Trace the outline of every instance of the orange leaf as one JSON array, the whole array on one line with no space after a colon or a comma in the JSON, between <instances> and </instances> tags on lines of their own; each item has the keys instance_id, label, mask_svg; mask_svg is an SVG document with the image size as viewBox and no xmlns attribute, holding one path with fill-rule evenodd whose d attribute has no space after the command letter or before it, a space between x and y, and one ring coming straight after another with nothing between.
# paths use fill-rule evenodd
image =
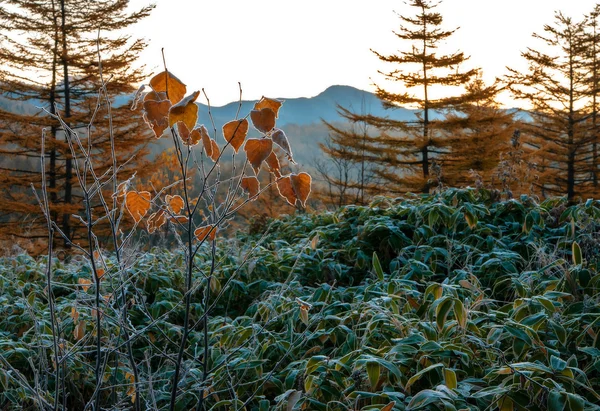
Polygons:
<instances>
[{"instance_id":1,"label":"orange leaf","mask_svg":"<svg viewBox=\"0 0 600 411\"><path fill-rule=\"evenodd\" d=\"M212 158L212 148L211 139L208 133L208 131L204 125L201 125L199 128L200 133L203 144L206 154L209 158Z\"/></svg>"},{"instance_id":2,"label":"orange leaf","mask_svg":"<svg viewBox=\"0 0 600 411\"><path fill-rule=\"evenodd\" d=\"M178 216L170 217L171 220L175 220L177 222L181 224L183 224L187 223L189 219L188 218L187 216L179 215Z\"/></svg>"},{"instance_id":3,"label":"orange leaf","mask_svg":"<svg viewBox=\"0 0 600 411\"><path fill-rule=\"evenodd\" d=\"M274 111L270 108L266 107L259 110L253 110L249 113L253 124L256 129L264 133L270 132L275 126L275 120L276 116Z\"/></svg>"},{"instance_id":4,"label":"orange leaf","mask_svg":"<svg viewBox=\"0 0 600 411\"><path fill-rule=\"evenodd\" d=\"M98 268L97 267L96 272L98 279L100 279L104 276L105 272L106 271L102 268Z\"/></svg>"},{"instance_id":5,"label":"orange leaf","mask_svg":"<svg viewBox=\"0 0 600 411\"><path fill-rule=\"evenodd\" d=\"M244 147L248 160L252 166L256 175L259 172L262 162L268 158L272 151L272 140L267 138L261 139L248 139Z\"/></svg>"},{"instance_id":6,"label":"orange leaf","mask_svg":"<svg viewBox=\"0 0 600 411\"><path fill-rule=\"evenodd\" d=\"M78 284L81 285L84 292L87 292L91 284L91 280L80 278L78 279Z\"/></svg>"},{"instance_id":7,"label":"orange leaf","mask_svg":"<svg viewBox=\"0 0 600 411\"><path fill-rule=\"evenodd\" d=\"M84 338L85 334L85 321L81 320L82 321L79 321L77 325L74 329L74 338L79 341L80 340Z\"/></svg>"},{"instance_id":8,"label":"orange leaf","mask_svg":"<svg viewBox=\"0 0 600 411\"><path fill-rule=\"evenodd\" d=\"M306 172L302 172L297 175L295 174L291 174L291 184L293 188L295 194L302 204L303 208L306 206L306 202L310 194L311 190L311 185L312 179L310 175Z\"/></svg>"},{"instance_id":9,"label":"orange leaf","mask_svg":"<svg viewBox=\"0 0 600 411\"><path fill-rule=\"evenodd\" d=\"M189 130L193 129L196 125L198 117L198 107L195 103L195 101L199 95L199 91L196 91L171 107L169 111L169 126L171 127L179 121L183 121Z\"/></svg>"},{"instance_id":10,"label":"orange leaf","mask_svg":"<svg viewBox=\"0 0 600 411\"><path fill-rule=\"evenodd\" d=\"M280 164L277 156L275 152L276 151L272 151L270 155L267 157L266 162L269 167L269 171L274 174L276 178L280 178L281 177L280 168Z\"/></svg>"},{"instance_id":11,"label":"orange leaf","mask_svg":"<svg viewBox=\"0 0 600 411\"><path fill-rule=\"evenodd\" d=\"M150 85L155 92L166 92L170 101L174 104L178 103L185 96L186 90L186 86L176 77L172 73L164 71L153 77L150 81Z\"/></svg>"},{"instance_id":12,"label":"orange leaf","mask_svg":"<svg viewBox=\"0 0 600 411\"><path fill-rule=\"evenodd\" d=\"M211 242L215 239L216 233L216 229L214 225L207 225L197 228L194 232L194 234L199 241L203 241L208 235Z\"/></svg>"},{"instance_id":13,"label":"orange leaf","mask_svg":"<svg viewBox=\"0 0 600 411\"><path fill-rule=\"evenodd\" d=\"M264 108L270 108L274 113L276 118L278 118L278 112L283 103L282 101L270 98L265 97L263 96L259 102L255 103L254 108L256 110L260 110Z\"/></svg>"},{"instance_id":14,"label":"orange leaf","mask_svg":"<svg viewBox=\"0 0 600 411\"><path fill-rule=\"evenodd\" d=\"M211 154L209 157L215 162L219 159L220 155L220 149L218 145L214 139L210 139L211 150Z\"/></svg>"},{"instance_id":15,"label":"orange leaf","mask_svg":"<svg viewBox=\"0 0 600 411\"><path fill-rule=\"evenodd\" d=\"M167 97L165 92L161 92L151 91L147 93L146 94L143 101L156 101L169 100Z\"/></svg>"},{"instance_id":16,"label":"orange leaf","mask_svg":"<svg viewBox=\"0 0 600 411\"><path fill-rule=\"evenodd\" d=\"M254 197L257 195L260 189L260 185L258 179L255 177L243 177L241 183L241 187L247 194L248 192L249 197ZM252 201L256 200L256 198L254 198Z\"/></svg>"},{"instance_id":17,"label":"orange leaf","mask_svg":"<svg viewBox=\"0 0 600 411\"><path fill-rule=\"evenodd\" d=\"M287 177L282 178L277 181L277 187L280 194L290 205L295 206L297 198L293 189L290 176L285 176Z\"/></svg>"},{"instance_id":18,"label":"orange leaf","mask_svg":"<svg viewBox=\"0 0 600 411\"><path fill-rule=\"evenodd\" d=\"M160 138L169 125L168 122L168 116L171 105L169 100L156 101L152 100L148 101L145 101L143 105L144 110L143 113L143 117L145 121L153 131L156 138Z\"/></svg>"},{"instance_id":19,"label":"orange leaf","mask_svg":"<svg viewBox=\"0 0 600 411\"><path fill-rule=\"evenodd\" d=\"M153 233L166 223L167 220L166 217L164 209L159 211L154 213L150 215L147 221L147 228L149 233L151 234Z\"/></svg>"},{"instance_id":20,"label":"orange leaf","mask_svg":"<svg viewBox=\"0 0 600 411\"><path fill-rule=\"evenodd\" d=\"M395 401L392 401L382 408L381 409L380 411L391 411L395 405L396 404Z\"/></svg>"},{"instance_id":21,"label":"orange leaf","mask_svg":"<svg viewBox=\"0 0 600 411\"><path fill-rule=\"evenodd\" d=\"M178 195L173 196L169 195L166 195L165 200L169 208L173 213L174 214L179 214L182 209L183 209L184 205L184 201L182 197Z\"/></svg>"},{"instance_id":22,"label":"orange leaf","mask_svg":"<svg viewBox=\"0 0 600 411\"><path fill-rule=\"evenodd\" d=\"M280 129L275 129L272 134L271 137L274 143L281 147L286 154L288 158L291 162L295 164L293 157L292 151L288 141L287 137L284 132Z\"/></svg>"},{"instance_id":23,"label":"orange leaf","mask_svg":"<svg viewBox=\"0 0 600 411\"><path fill-rule=\"evenodd\" d=\"M183 144L187 146L193 146L198 144L201 138L201 134L199 128L195 128L190 132L186 124L182 121L178 121L176 124L178 134L181 139Z\"/></svg>"},{"instance_id":24,"label":"orange leaf","mask_svg":"<svg viewBox=\"0 0 600 411\"><path fill-rule=\"evenodd\" d=\"M72 305L71 312L71 316L75 324L77 322L79 317L79 313L74 305L73 307Z\"/></svg>"},{"instance_id":25,"label":"orange leaf","mask_svg":"<svg viewBox=\"0 0 600 411\"><path fill-rule=\"evenodd\" d=\"M136 223L140 221L146 214L150 208L151 204L150 201L151 197L150 193L146 191L140 192L132 191L128 191L125 197L125 204L130 214L133 218Z\"/></svg>"},{"instance_id":26,"label":"orange leaf","mask_svg":"<svg viewBox=\"0 0 600 411\"><path fill-rule=\"evenodd\" d=\"M226 141L229 142L237 154L246 137L249 128L249 124L247 119L242 119L240 120L234 120L227 123L222 127L223 135Z\"/></svg>"}]
</instances>

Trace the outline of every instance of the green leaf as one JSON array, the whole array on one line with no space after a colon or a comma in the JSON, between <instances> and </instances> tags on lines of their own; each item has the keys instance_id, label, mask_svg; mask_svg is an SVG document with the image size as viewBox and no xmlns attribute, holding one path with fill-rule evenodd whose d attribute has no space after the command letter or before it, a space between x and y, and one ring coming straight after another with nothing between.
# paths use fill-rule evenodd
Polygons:
<instances>
[{"instance_id":1,"label":"green leaf","mask_svg":"<svg viewBox=\"0 0 600 411\"><path fill-rule=\"evenodd\" d=\"M446 296L436 307L436 322L440 331L443 327L447 316L454 304L454 300Z\"/></svg>"},{"instance_id":2,"label":"green leaf","mask_svg":"<svg viewBox=\"0 0 600 411\"><path fill-rule=\"evenodd\" d=\"M376 252L373 252L373 258L372 256L373 264L373 268L379 280L382 281L384 280L384 275L382 267Z\"/></svg>"},{"instance_id":3,"label":"green leaf","mask_svg":"<svg viewBox=\"0 0 600 411\"><path fill-rule=\"evenodd\" d=\"M405 386L405 390L408 391L412 385L416 382L425 374L435 369L442 367L445 365L441 363L437 363L430 366L418 372L409 379Z\"/></svg>"},{"instance_id":4,"label":"green leaf","mask_svg":"<svg viewBox=\"0 0 600 411\"><path fill-rule=\"evenodd\" d=\"M558 372L563 371L567 366L567 362L553 355L551 355L550 362L552 369Z\"/></svg>"},{"instance_id":5,"label":"green leaf","mask_svg":"<svg viewBox=\"0 0 600 411\"><path fill-rule=\"evenodd\" d=\"M379 380L381 372L379 363L375 361L369 361L366 365L367 372L370 384L372 389L374 390Z\"/></svg>"},{"instance_id":6,"label":"green leaf","mask_svg":"<svg viewBox=\"0 0 600 411\"><path fill-rule=\"evenodd\" d=\"M457 387L457 379L456 374L453 370L446 368L444 370L444 374L445 384L448 388L452 389L456 389Z\"/></svg>"},{"instance_id":7,"label":"green leaf","mask_svg":"<svg viewBox=\"0 0 600 411\"><path fill-rule=\"evenodd\" d=\"M583 411L585 403L584 399L580 396L575 394L569 393L567 393L567 403L565 408L568 410L573 411Z\"/></svg>"}]
</instances>

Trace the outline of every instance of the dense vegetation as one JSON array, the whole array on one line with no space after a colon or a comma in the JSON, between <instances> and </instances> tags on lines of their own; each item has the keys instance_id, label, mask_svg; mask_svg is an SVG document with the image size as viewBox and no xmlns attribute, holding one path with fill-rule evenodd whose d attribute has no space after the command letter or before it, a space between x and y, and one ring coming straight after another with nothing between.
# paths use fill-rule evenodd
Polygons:
<instances>
[{"instance_id":1,"label":"dense vegetation","mask_svg":"<svg viewBox=\"0 0 600 411\"><path fill-rule=\"evenodd\" d=\"M332 213L296 215L273 221L252 233L217 242L215 251L207 243L195 258L197 283L211 287L214 294L207 342L200 331L192 331L185 355L178 409L192 409L198 401L199 381L206 381L206 410L343 410L466 409L593 410L600 401L600 275L599 200L572 206L563 199L549 199L539 204L531 197L499 201L495 192L468 189L406 199L379 199L369 207L349 206ZM53 348L45 286L45 260L20 255L0 260L0 409L35 409L52 402ZM102 404L119 410L132 407L132 375L124 359L114 354L124 342L114 296L114 285L122 283L108 274L100 290L106 301L102 331L94 329L93 285L89 288L90 269L88 261L75 258L69 263L56 261L52 275L61 344L68 352L63 385L70 393L67 408L81 410L96 386L94 372L96 333L102 334L108 380L102 387ZM174 352L182 330L185 258L179 253L153 250L129 256L127 296L141 399L144 409L159 409L168 405L174 363L164 352ZM196 290L192 300L192 322L202 321L201 291ZM210 345L210 378L200 378L205 343ZM217 265L209 284L200 277L209 269L214 251ZM116 262L106 255L108 267Z\"/></svg>"}]
</instances>

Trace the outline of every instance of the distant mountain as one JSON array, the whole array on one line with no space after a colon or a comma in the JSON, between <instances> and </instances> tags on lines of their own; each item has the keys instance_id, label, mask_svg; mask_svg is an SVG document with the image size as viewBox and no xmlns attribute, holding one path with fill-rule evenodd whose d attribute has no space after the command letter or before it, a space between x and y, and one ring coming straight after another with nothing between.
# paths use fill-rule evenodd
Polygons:
<instances>
[{"instance_id":1,"label":"distant mountain","mask_svg":"<svg viewBox=\"0 0 600 411\"><path fill-rule=\"evenodd\" d=\"M345 121L337 112L337 104L359 113L368 113L379 116L386 116L400 120L414 119L414 111L406 109L388 110L384 109L379 99L372 93L349 86L334 85L316 96L309 98L278 98L285 101L279 113L278 126L283 127L288 124L305 125L320 123L321 119L330 122ZM239 102L233 102L224 106L211 108L213 118L217 127L234 118L239 106ZM207 107L199 103L199 123L210 124ZM249 113L256 101L242 101L241 113Z\"/></svg>"}]
</instances>

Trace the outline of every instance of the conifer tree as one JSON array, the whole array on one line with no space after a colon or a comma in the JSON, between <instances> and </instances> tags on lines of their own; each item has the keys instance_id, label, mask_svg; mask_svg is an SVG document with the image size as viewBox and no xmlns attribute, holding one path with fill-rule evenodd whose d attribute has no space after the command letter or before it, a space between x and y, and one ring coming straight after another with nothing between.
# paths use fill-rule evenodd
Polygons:
<instances>
[{"instance_id":1,"label":"conifer tree","mask_svg":"<svg viewBox=\"0 0 600 411\"><path fill-rule=\"evenodd\" d=\"M380 71L386 79L404 87L407 91L395 92L376 85L376 94L386 108L392 109L402 107L414 108L418 109L417 118L413 121L401 121L383 117L344 112L344 116L352 122L362 121L379 129L380 135L369 142L367 149L369 156L378 166L375 174L384 182L385 190L390 193L401 193L410 191L430 192L430 168L434 160L440 162L448 151L448 140L443 137L443 123L439 111L450 108L464 101L464 97L460 95L448 96L446 91L449 87L466 85L477 73L476 69L461 71L459 67L469 58L461 51L445 55L437 54L437 47L449 38L455 31L442 29L442 15L434 10L440 3L429 0L411 0L407 4L414 8L416 14L412 16L399 15L401 23L399 30L394 33L401 42L402 50L398 54L386 55L373 51L382 62L393 64L394 68L388 71Z\"/></svg>"},{"instance_id":2,"label":"conifer tree","mask_svg":"<svg viewBox=\"0 0 600 411\"><path fill-rule=\"evenodd\" d=\"M502 109L496 99L501 89L497 83L487 87L480 76L467 85L466 90L465 101L454 108L445 118L444 125L451 151L446 156L444 160L443 178L444 184L456 187L469 185L473 183L472 173L476 175L479 183L489 187L494 185L496 171L503 154L510 149L511 138L518 127L513 111Z\"/></svg>"},{"instance_id":3,"label":"conifer tree","mask_svg":"<svg viewBox=\"0 0 600 411\"><path fill-rule=\"evenodd\" d=\"M540 178L537 184L542 196L566 194L569 199L593 192L592 173L594 135L590 128L588 80L585 56L588 50L583 23L556 13L554 25L545 25L543 35L534 34L534 38L541 40L545 50L552 52L544 52L530 48L521 54L528 64L528 71L524 73L509 68L509 79L514 97L529 103L532 120L524 124L525 142L534 148L532 162L536 162Z\"/></svg>"},{"instance_id":4,"label":"conifer tree","mask_svg":"<svg viewBox=\"0 0 600 411\"><path fill-rule=\"evenodd\" d=\"M143 67L134 67L138 55L145 45L144 41L125 35L121 32L149 14L153 6L145 7L135 12L127 12L129 0L104 0L89 2L70 0L2 0L0 4L0 59L3 63L0 86L0 92L4 98L27 104L34 109L27 113L0 109L0 154L5 160L0 171L0 212L5 233L18 234L27 214L31 223L31 237L42 235L36 228L43 219L31 191L30 184L38 186L41 179L39 160L42 129L45 129L48 163L47 182L53 217L68 238L75 236L70 215L81 207L78 193L74 191L74 175L72 157L62 127L47 112L58 115L83 138L85 145L91 144L94 160L100 172L114 166L110 159L113 148L118 162L135 155L134 161L129 163L130 173L141 164L148 139L142 123L123 102L112 107L96 97L102 84L101 75L105 81L108 95L115 96L133 92L133 85L142 80ZM87 127L92 115L96 119L93 127Z\"/></svg>"}]
</instances>

